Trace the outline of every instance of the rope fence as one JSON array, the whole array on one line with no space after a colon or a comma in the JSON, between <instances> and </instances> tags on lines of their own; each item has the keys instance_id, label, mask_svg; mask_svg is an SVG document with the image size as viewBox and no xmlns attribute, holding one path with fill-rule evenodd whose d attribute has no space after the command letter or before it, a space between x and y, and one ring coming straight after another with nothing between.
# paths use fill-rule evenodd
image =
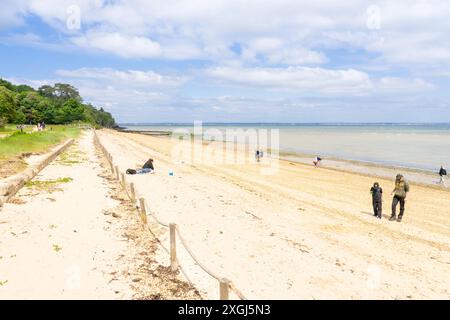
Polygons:
<instances>
[{"instance_id":1,"label":"rope fence","mask_svg":"<svg viewBox=\"0 0 450 320\"><path fill-rule=\"evenodd\" d=\"M234 292L234 294L242 300L248 300L242 293L229 279L221 277L214 273L199 260L194 253L181 233L179 227L173 223L168 224L161 221L147 209L146 203L144 198L140 197L135 187L134 183L127 184L125 174L120 172L118 166L114 164L113 158L100 141L95 130L94 132L94 142L100 149L106 158L110 167L112 174L119 183L139 213L144 227L147 227L148 231L155 237L157 241L170 256L170 266L172 271L180 270L187 280L192 284L185 271L182 267L177 256L177 235L181 244L195 263L206 273L211 277L218 281L219 287L219 296L220 300L228 300L230 291ZM165 248L157 237L152 231L148 222L148 217L150 217L159 225L169 229L170 249Z\"/></svg>"}]
</instances>

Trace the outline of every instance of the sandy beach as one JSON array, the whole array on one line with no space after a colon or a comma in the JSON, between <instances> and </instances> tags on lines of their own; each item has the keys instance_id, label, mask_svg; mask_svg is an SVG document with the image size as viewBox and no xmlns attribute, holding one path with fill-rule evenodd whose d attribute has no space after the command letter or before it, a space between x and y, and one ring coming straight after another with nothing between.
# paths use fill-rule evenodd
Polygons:
<instances>
[{"instance_id":1,"label":"sandy beach","mask_svg":"<svg viewBox=\"0 0 450 320\"><path fill-rule=\"evenodd\" d=\"M412 183L406 206L406 212L402 223L388 221L391 199L390 192L393 188L393 179L371 177L369 173L360 174L280 160L276 174L261 174L261 166L267 166L268 158L259 164L252 161L242 164L187 163L173 160L172 153L174 147L186 142L108 130L102 130L97 134L122 171L142 165L151 156L155 161L155 174L127 176L145 198L151 213L166 223L177 223L184 236L201 261L216 273L228 278L249 298L266 299L413 299L450 299L450 194L448 190ZM204 297L217 298L217 283L198 268L186 254L180 253L180 262L186 266L187 273ZM376 179L385 191L383 202L383 220L378 220L373 217L369 190ZM161 241L167 245L168 231L160 230Z\"/></svg>"},{"instance_id":2,"label":"sandy beach","mask_svg":"<svg viewBox=\"0 0 450 320\"><path fill-rule=\"evenodd\" d=\"M93 131L85 131L83 136L25 186L9 203L5 203L0 212L0 299L173 299L200 298L196 291L178 275L170 272L154 257L157 246L156 239L143 229L138 214L108 170L106 162L93 144ZM30 157L35 161L46 155ZM162 260L168 260L167 256L161 256Z\"/></svg>"}]
</instances>

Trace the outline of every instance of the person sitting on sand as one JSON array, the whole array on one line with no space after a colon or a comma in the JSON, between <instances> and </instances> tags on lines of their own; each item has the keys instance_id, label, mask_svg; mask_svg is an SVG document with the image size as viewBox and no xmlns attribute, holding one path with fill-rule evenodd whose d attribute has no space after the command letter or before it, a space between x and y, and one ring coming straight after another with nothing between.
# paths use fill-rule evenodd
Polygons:
<instances>
[{"instance_id":1,"label":"person sitting on sand","mask_svg":"<svg viewBox=\"0 0 450 320\"><path fill-rule=\"evenodd\" d=\"M382 218L382 194L383 192L381 187L380 187L378 182L375 182L370 191L372 195L372 200L373 206L374 216L380 219Z\"/></svg>"},{"instance_id":2,"label":"person sitting on sand","mask_svg":"<svg viewBox=\"0 0 450 320\"><path fill-rule=\"evenodd\" d=\"M126 173L129 174L139 174L154 173L154 170L153 159L149 158L147 161L142 167L143 168L135 169L127 169Z\"/></svg>"},{"instance_id":3,"label":"person sitting on sand","mask_svg":"<svg viewBox=\"0 0 450 320\"><path fill-rule=\"evenodd\" d=\"M151 159L150 157L145 164L144 164L142 168L145 169L149 169L154 170L153 161L152 157Z\"/></svg>"},{"instance_id":4,"label":"person sitting on sand","mask_svg":"<svg viewBox=\"0 0 450 320\"><path fill-rule=\"evenodd\" d=\"M442 165L439 171L440 180L439 183L445 186L445 182L444 178L447 174L447 171L446 170Z\"/></svg>"},{"instance_id":5,"label":"person sitting on sand","mask_svg":"<svg viewBox=\"0 0 450 320\"><path fill-rule=\"evenodd\" d=\"M317 167L322 159L323 158L321 158L317 156L316 156L313 162L314 166Z\"/></svg>"},{"instance_id":6,"label":"person sitting on sand","mask_svg":"<svg viewBox=\"0 0 450 320\"><path fill-rule=\"evenodd\" d=\"M398 203L400 203L400 211L397 220L397 222L401 222L405 209L405 200L406 196L409 191L409 183L404 179L403 175L399 174L397 174L395 182L395 187L391 194L395 194L394 195L392 203L392 214L389 220L392 221L396 220L396 208Z\"/></svg>"}]
</instances>

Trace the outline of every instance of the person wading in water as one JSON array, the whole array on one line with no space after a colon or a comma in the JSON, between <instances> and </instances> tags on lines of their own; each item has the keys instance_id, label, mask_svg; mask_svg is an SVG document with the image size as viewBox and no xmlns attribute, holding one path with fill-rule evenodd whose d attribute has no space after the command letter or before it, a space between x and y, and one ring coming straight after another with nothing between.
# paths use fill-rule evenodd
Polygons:
<instances>
[{"instance_id":1,"label":"person wading in water","mask_svg":"<svg viewBox=\"0 0 450 320\"><path fill-rule=\"evenodd\" d=\"M396 220L398 221L396 222L401 222L405 209L405 202L406 196L409 191L409 183L404 179L403 175L399 174L397 174L395 182L395 187L391 194L393 194L392 209L392 214L389 220L392 221ZM397 220L396 218L396 208L398 203L400 203L400 210Z\"/></svg>"}]
</instances>

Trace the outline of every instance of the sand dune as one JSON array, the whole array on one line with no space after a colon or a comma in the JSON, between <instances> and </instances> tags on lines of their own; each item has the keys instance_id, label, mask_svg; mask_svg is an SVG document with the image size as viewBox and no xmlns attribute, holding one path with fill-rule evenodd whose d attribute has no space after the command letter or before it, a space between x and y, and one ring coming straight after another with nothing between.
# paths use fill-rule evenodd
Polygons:
<instances>
[{"instance_id":1,"label":"sand dune","mask_svg":"<svg viewBox=\"0 0 450 320\"><path fill-rule=\"evenodd\" d=\"M322 299L327 298L352 299L368 298L383 299L401 299L450 298L450 192L412 184L403 223L389 222L392 180L377 178L385 192L383 203L384 220L373 219L369 190L375 179L371 177L280 160L277 174L261 175L263 163L257 164L253 161L243 164L210 164L173 162L172 153L174 146L184 142L163 138L101 130L99 137L122 170L140 165L149 157L155 158L156 174L127 177L145 197L151 211L164 221L177 223L198 256L215 272L231 279L248 298ZM181 260L186 266L190 277L207 297L217 298L217 284L192 263L186 254L181 253ZM160 231L163 242L167 240L167 231Z\"/></svg>"}]
</instances>

